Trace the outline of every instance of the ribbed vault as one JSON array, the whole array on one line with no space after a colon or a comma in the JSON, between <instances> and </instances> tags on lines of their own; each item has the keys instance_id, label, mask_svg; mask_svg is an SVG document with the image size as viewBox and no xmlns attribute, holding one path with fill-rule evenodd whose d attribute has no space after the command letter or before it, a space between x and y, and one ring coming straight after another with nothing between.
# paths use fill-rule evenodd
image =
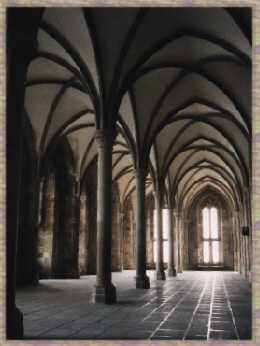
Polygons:
<instances>
[{"instance_id":1,"label":"ribbed vault","mask_svg":"<svg viewBox=\"0 0 260 346\"><path fill-rule=\"evenodd\" d=\"M25 108L36 136L36 147L41 167L60 140L66 136L77 161L76 174L81 182L86 178L86 170L98 153L94 139L96 129L116 129L113 150L113 180L118 182L122 203L135 189L135 168L148 169L146 194L152 192L152 185L159 188L170 205L179 207L206 186L211 186L238 205L243 199L243 187L250 187L251 165L251 63L250 20L247 11L242 12L237 9L213 8L45 8L38 32L38 51L29 66L26 85Z\"/></svg>"}]
</instances>

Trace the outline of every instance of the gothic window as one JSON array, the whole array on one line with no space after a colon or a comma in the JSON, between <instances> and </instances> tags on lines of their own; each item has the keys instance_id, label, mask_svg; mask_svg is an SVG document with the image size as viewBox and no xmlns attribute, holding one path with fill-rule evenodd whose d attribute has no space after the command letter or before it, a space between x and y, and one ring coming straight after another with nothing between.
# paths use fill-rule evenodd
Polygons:
<instances>
[{"instance_id":1,"label":"gothic window","mask_svg":"<svg viewBox=\"0 0 260 346\"><path fill-rule=\"evenodd\" d=\"M164 263L168 263L168 218L167 209L162 209L162 233L163 253L163 261ZM156 232L154 232L153 245L153 259L156 264L157 261L157 252L156 247L157 241ZM156 225L157 215L156 211L154 211L154 225Z\"/></svg>"},{"instance_id":2,"label":"gothic window","mask_svg":"<svg viewBox=\"0 0 260 346\"><path fill-rule=\"evenodd\" d=\"M218 219L218 210L215 208L205 208L202 210L203 228L203 237L202 235L203 243L203 254L204 264L216 264L220 262L220 240L221 242L220 233L220 229Z\"/></svg>"}]
</instances>

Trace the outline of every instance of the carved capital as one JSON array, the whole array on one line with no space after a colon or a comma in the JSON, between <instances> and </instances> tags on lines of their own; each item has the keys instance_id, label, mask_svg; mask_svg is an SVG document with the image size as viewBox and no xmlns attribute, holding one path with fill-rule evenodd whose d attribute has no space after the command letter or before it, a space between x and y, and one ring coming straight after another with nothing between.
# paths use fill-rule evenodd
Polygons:
<instances>
[{"instance_id":1,"label":"carved capital","mask_svg":"<svg viewBox=\"0 0 260 346\"><path fill-rule=\"evenodd\" d=\"M145 179L147 175L147 170L143 168L136 168L135 170L135 174L134 172L136 179L140 178L144 178Z\"/></svg>"},{"instance_id":2,"label":"carved capital","mask_svg":"<svg viewBox=\"0 0 260 346\"><path fill-rule=\"evenodd\" d=\"M115 138L115 132L105 129L98 129L100 130L96 130L95 136L95 140L99 149L103 150L107 148L109 148L113 146L113 142Z\"/></svg>"},{"instance_id":3,"label":"carved capital","mask_svg":"<svg viewBox=\"0 0 260 346\"><path fill-rule=\"evenodd\" d=\"M160 208L162 208L163 204L163 197L161 191L159 189L155 189L153 192L155 201L155 205L156 205Z\"/></svg>"}]
</instances>

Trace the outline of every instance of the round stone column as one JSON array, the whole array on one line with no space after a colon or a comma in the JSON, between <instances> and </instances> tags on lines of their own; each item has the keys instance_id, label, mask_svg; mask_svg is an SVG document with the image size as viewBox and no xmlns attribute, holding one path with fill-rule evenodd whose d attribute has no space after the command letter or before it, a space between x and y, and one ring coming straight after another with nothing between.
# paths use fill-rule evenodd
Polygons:
<instances>
[{"instance_id":1,"label":"round stone column","mask_svg":"<svg viewBox=\"0 0 260 346\"><path fill-rule=\"evenodd\" d=\"M167 210L167 214L168 224L167 222L168 228L168 271L168 276L173 277L171 276L176 276L176 270L174 264L174 243L175 245L174 237L173 218L173 210L171 209L165 209Z\"/></svg>"},{"instance_id":2,"label":"round stone column","mask_svg":"<svg viewBox=\"0 0 260 346\"><path fill-rule=\"evenodd\" d=\"M23 315L16 306L15 300L16 280L16 269L18 232L20 213L21 181L22 159L22 147L24 123L24 102L25 84L27 69L32 58L36 52L36 28L38 16L38 12L32 10L31 20L25 20L21 9L8 8L7 15L7 43L6 47L7 65L6 77L7 79L7 98L6 117L7 121L6 132L6 146L7 170L6 174L7 178L7 205L6 258L7 262L6 283L6 335L8 339L21 339L23 336Z\"/></svg>"},{"instance_id":3,"label":"round stone column","mask_svg":"<svg viewBox=\"0 0 260 346\"><path fill-rule=\"evenodd\" d=\"M94 297L95 302L112 303L116 302L116 290L111 281L111 259L112 221L111 217L112 209L112 199L111 195L112 191L112 148L114 136L112 132L105 130L97 130L96 135L96 140L98 151L98 175L97 198L97 259L96 282Z\"/></svg>"},{"instance_id":4,"label":"round stone column","mask_svg":"<svg viewBox=\"0 0 260 346\"><path fill-rule=\"evenodd\" d=\"M162 231L162 209L161 204L162 206L160 192L156 190L155 195L155 212L157 216L155 227L156 241L156 246L157 258L156 265L155 278L158 280L165 280L166 278L164 270L163 255Z\"/></svg>"},{"instance_id":5,"label":"round stone column","mask_svg":"<svg viewBox=\"0 0 260 346\"><path fill-rule=\"evenodd\" d=\"M149 278L146 274L146 220L145 197L145 185L146 171L143 169L136 169L136 288L141 288L146 289L150 288L150 283Z\"/></svg>"}]
</instances>

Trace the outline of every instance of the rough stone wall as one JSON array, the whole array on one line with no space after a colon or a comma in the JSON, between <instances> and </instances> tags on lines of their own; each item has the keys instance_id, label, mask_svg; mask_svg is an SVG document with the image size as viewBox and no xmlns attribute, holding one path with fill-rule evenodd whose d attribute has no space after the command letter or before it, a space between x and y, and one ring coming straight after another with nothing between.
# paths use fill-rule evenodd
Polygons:
<instances>
[{"instance_id":1,"label":"rough stone wall","mask_svg":"<svg viewBox=\"0 0 260 346\"><path fill-rule=\"evenodd\" d=\"M183 259L184 247L185 245L183 241L184 225L184 221L183 217L184 215L185 214L181 213L181 217L180 217L178 225L179 225L178 229L179 233L179 253L178 251L179 257L178 272L181 273L183 272Z\"/></svg>"},{"instance_id":2,"label":"rough stone wall","mask_svg":"<svg viewBox=\"0 0 260 346\"><path fill-rule=\"evenodd\" d=\"M39 274L39 278L52 278L52 254L53 238L54 216L55 192L55 178L53 173L45 181L46 185L42 184L42 188L40 192L42 197L40 206L44 206L43 210L40 208L41 219L39 228L38 233L38 260Z\"/></svg>"},{"instance_id":3,"label":"rough stone wall","mask_svg":"<svg viewBox=\"0 0 260 346\"><path fill-rule=\"evenodd\" d=\"M81 193L80 202L80 218L79 239L79 271L80 275L86 275L87 273L87 250L88 244L87 229L87 220L86 199L86 195L85 191Z\"/></svg>"},{"instance_id":4,"label":"rough stone wall","mask_svg":"<svg viewBox=\"0 0 260 346\"><path fill-rule=\"evenodd\" d=\"M64 175L64 171L60 170L56 173L55 200L55 205L53 245L53 274L55 278L74 278L78 277L78 270L77 259L78 261L77 247L78 237L76 233L76 206L77 200L75 197L75 182L72 175Z\"/></svg>"},{"instance_id":5,"label":"rough stone wall","mask_svg":"<svg viewBox=\"0 0 260 346\"><path fill-rule=\"evenodd\" d=\"M133 225L133 215L134 217L133 211L132 202L130 197L128 197L124 204L123 209L123 222L122 226L123 238L123 269L135 269L135 255L134 257L135 251L135 237Z\"/></svg>"},{"instance_id":6,"label":"rough stone wall","mask_svg":"<svg viewBox=\"0 0 260 346\"><path fill-rule=\"evenodd\" d=\"M97 216L97 164L95 160L88 169L86 173L85 183L86 199L86 225L85 229L86 243L86 270L87 268L86 274L96 274L96 260L97 238L97 220L96 222Z\"/></svg>"},{"instance_id":7,"label":"rough stone wall","mask_svg":"<svg viewBox=\"0 0 260 346\"><path fill-rule=\"evenodd\" d=\"M189 238L190 234L187 232L185 232L185 228L186 230L188 226L189 228L190 221L189 223L189 219L185 217L183 221L183 228L182 232L183 244L183 270L187 270L189 267L189 261L190 263L189 254L189 250L188 252L189 244ZM194 251L195 253L196 251L196 247L195 247Z\"/></svg>"},{"instance_id":8,"label":"rough stone wall","mask_svg":"<svg viewBox=\"0 0 260 346\"><path fill-rule=\"evenodd\" d=\"M147 268L149 269L153 269L155 268L154 257L153 251L154 251L153 245L154 233L154 198L152 194L150 194L146 199L146 258Z\"/></svg>"},{"instance_id":9,"label":"rough stone wall","mask_svg":"<svg viewBox=\"0 0 260 346\"><path fill-rule=\"evenodd\" d=\"M231 211L228 210L223 208L221 211L222 227L222 239L223 259L224 267L231 270L234 270L234 246L233 241L234 243L233 234L232 215Z\"/></svg>"},{"instance_id":10,"label":"rough stone wall","mask_svg":"<svg viewBox=\"0 0 260 346\"><path fill-rule=\"evenodd\" d=\"M201 224L197 217L196 212L190 212L190 214L188 218L187 228L185 233L187 234L188 242L186 245L189 256L189 262L187 265L189 269L193 269L197 268L198 262L200 263L202 261L201 254L199 254L199 241L198 232L197 232L195 227L193 226L196 225L199 229L201 228Z\"/></svg>"},{"instance_id":11,"label":"rough stone wall","mask_svg":"<svg viewBox=\"0 0 260 346\"><path fill-rule=\"evenodd\" d=\"M114 182L112 185L112 271L122 271L123 267L122 250L122 226L121 213L120 198L117 183Z\"/></svg>"},{"instance_id":12,"label":"rough stone wall","mask_svg":"<svg viewBox=\"0 0 260 346\"><path fill-rule=\"evenodd\" d=\"M236 218L236 212L234 212L232 216L232 220L233 226L232 225L233 230L234 246L234 270L236 271L240 271L240 259L239 242L239 233L238 224Z\"/></svg>"},{"instance_id":13,"label":"rough stone wall","mask_svg":"<svg viewBox=\"0 0 260 346\"><path fill-rule=\"evenodd\" d=\"M44 162L42 171L45 181L43 187L41 208L38 209L41 216L39 231L38 248L38 258L40 277L63 278L78 278L78 252L79 230L79 208L78 183L76 173L76 166L70 145L66 139L61 139L55 148L55 152L51 153Z\"/></svg>"}]
</instances>

